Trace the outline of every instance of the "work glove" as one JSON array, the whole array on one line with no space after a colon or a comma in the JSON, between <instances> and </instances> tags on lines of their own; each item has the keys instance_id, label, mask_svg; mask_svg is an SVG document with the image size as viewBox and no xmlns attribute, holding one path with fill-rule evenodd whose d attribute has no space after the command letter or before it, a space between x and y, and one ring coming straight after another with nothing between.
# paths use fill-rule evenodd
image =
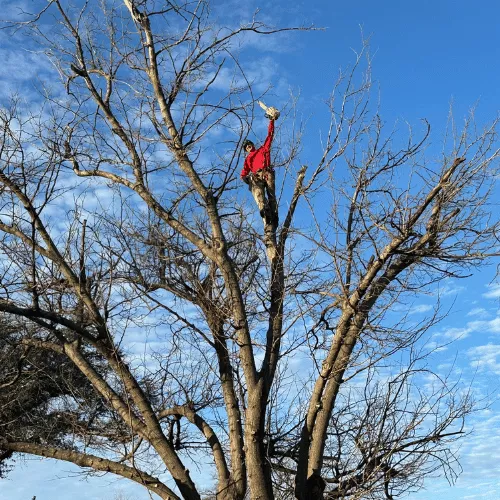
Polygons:
<instances>
[{"instance_id":1,"label":"work glove","mask_svg":"<svg viewBox=\"0 0 500 500\"><path fill-rule=\"evenodd\" d=\"M268 107L265 115L266 117L267 118L271 120L276 120L279 118L280 114L280 113L277 109L273 107Z\"/></svg>"},{"instance_id":2,"label":"work glove","mask_svg":"<svg viewBox=\"0 0 500 500\"><path fill-rule=\"evenodd\" d=\"M258 101L258 103L263 110L265 111L265 115L268 119L272 120L276 120L280 117L280 112L274 107L267 107L262 101Z\"/></svg>"}]
</instances>

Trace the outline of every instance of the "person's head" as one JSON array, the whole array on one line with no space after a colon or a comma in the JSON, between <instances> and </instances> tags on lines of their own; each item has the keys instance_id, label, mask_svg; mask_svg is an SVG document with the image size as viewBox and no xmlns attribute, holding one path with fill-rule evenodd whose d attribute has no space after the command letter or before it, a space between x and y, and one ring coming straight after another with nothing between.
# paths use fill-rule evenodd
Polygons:
<instances>
[{"instance_id":1,"label":"person's head","mask_svg":"<svg viewBox=\"0 0 500 500\"><path fill-rule=\"evenodd\" d=\"M255 147L253 142L247 139L243 143L242 148L247 154L252 151L253 151Z\"/></svg>"}]
</instances>

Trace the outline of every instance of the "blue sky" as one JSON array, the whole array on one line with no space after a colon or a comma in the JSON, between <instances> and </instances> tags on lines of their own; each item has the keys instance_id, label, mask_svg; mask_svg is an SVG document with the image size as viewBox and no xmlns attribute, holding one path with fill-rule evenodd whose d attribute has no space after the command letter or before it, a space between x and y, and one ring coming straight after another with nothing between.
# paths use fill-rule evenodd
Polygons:
<instances>
[{"instance_id":1,"label":"blue sky","mask_svg":"<svg viewBox=\"0 0 500 500\"><path fill-rule=\"evenodd\" d=\"M267 6L250 0L243 3L232 0L224 3L214 2L220 21L242 19L259 6L265 18L278 24L310 24L327 28L322 31L290 33L275 40L268 38L250 47L257 67L264 65L266 70L257 72L264 85L274 85L272 93L278 104L287 101L289 89L301 93L300 108L308 120L305 154L312 163L318 151L321 114L316 111L328 96L339 67L352 63L353 51L361 47L361 33L370 38L373 61L373 78L380 90L381 114L387 123L408 121L418 127L419 119L426 118L433 127L433 143L438 149L451 103L457 120L461 119L471 107L477 105L476 115L480 124L495 118L500 108L500 7L493 1L478 2L443 0L411 2L379 1L337 2L333 1L293 2L278 0ZM444 306L453 307L453 312L433 332L433 341L439 344L455 338L455 343L437 353L433 359L436 369L446 371L452 366L455 373L471 385L476 395L488 408L478 413L469 424L470 435L463 441L460 453L464 471L453 488L442 478L428 478L425 491L408 496L413 500L422 500L427 498L492 500L500 497L500 289L494 282L496 268L492 265L466 280L449 280L441 288ZM20 463L7 480L0 481L0 500L24 500L36 495L38 500L113 500L119 491L126 497L142 500L150 498L142 489L111 477L82 479L75 476L76 467L47 460L30 459ZM55 86L57 78L47 60L24 49L21 38L12 39L4 32L0 32L0 84L0 103L12 89L27 92L32 103L37 103L36 84L47 81ZM420 299L414 313L424 315L434 303L435 295ZM0 17L14 13L16 5L32 11L34 2L12 1Z\"/></svg>"}]
</instances>

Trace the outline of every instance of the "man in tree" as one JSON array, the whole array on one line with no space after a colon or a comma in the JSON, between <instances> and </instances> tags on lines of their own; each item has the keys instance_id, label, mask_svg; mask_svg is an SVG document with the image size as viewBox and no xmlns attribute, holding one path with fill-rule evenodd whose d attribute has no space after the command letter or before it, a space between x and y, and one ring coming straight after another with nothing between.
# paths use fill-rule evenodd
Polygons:
<instances>
[{"instance_id":1,"label":"man in tree","mask_svg":"<svg viewBox=\"0 0 500 500\"><path fill-rule=\"evenodd\" d=\"M243 148L247 154L241 174L242 180L248 184L259 209L261 216L266 224L278 223L278 211L275 192L275 176L274 171L271 165L270 150L274 134L274 122L279 116L279 111L272 107L268 108L259 102L259 103L266 111L266 117L270 119L268 130L268 134L262 146L256 149L254 143L248 139L243 142Z\"/></svg>"}]
</instances>

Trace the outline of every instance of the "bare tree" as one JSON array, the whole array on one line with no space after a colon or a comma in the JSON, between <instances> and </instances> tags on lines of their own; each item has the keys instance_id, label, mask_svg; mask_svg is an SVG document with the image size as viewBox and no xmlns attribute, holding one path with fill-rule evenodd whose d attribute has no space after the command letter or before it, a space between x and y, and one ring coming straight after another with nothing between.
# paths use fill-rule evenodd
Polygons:
<instances>
[{"instance_id":1,"label":"bare tree","mask_svg":"<svg viewBox=\"0 0 500 500\"><path fill-rule=\"evenodd\" d=\"M448 276L460 276L496 254L498 223L489 212L488 202L496 172L496 122L478 133L471 117L459 133L452 127L440 158L425 157L429 126L416 140L411 131L403 142L396 131L386 131L378 114L371 111L369 69L360 77L365 47L350 71L341 74L328 103L331 119L319 161L309 169L301 165L296 137L289 138L291 147L275 148L275 166L282 166L281 226L273 216L261 228L256 208L245 206L237 176L240 146L253 123L253 104L257 100L236 49L241 37L271 35L286 29L268 27L256 18L234 29L216 25L205 1L181 3L144 1L86 3L80 10L55 0L21 27L44 45L66 85L67 99L48 95L41 114L33 117L15 101L0 114L0 171L1 332L0 461L20 452L68 461L88 470L113 473L136 482L163 499L199 499L210 485L196 484L186 464L211 462L214 475L213 497L220 499L323 498L393 498L420 485L423 476L440 469L452 475L457 469L451 445L463 432L463 421L473 408L473 398L452 380L435 378L435 384L423 391L418 386L426 351L418 351L419 340L439 319L439 311L417 326L391 309ZM298 203L311 212L306 225L294 224ZM223 93L214 85L223 70L233 77ZM399 368L385 374L380 367L399 357ZM138 356L132 342L145 344L155 341ZM175 487L157 478L166 470ZM42 22L48 14L56 16L56 25ZM299 373L290 366L296 358L302 363Z\"/></svg>"}]
</instances>

